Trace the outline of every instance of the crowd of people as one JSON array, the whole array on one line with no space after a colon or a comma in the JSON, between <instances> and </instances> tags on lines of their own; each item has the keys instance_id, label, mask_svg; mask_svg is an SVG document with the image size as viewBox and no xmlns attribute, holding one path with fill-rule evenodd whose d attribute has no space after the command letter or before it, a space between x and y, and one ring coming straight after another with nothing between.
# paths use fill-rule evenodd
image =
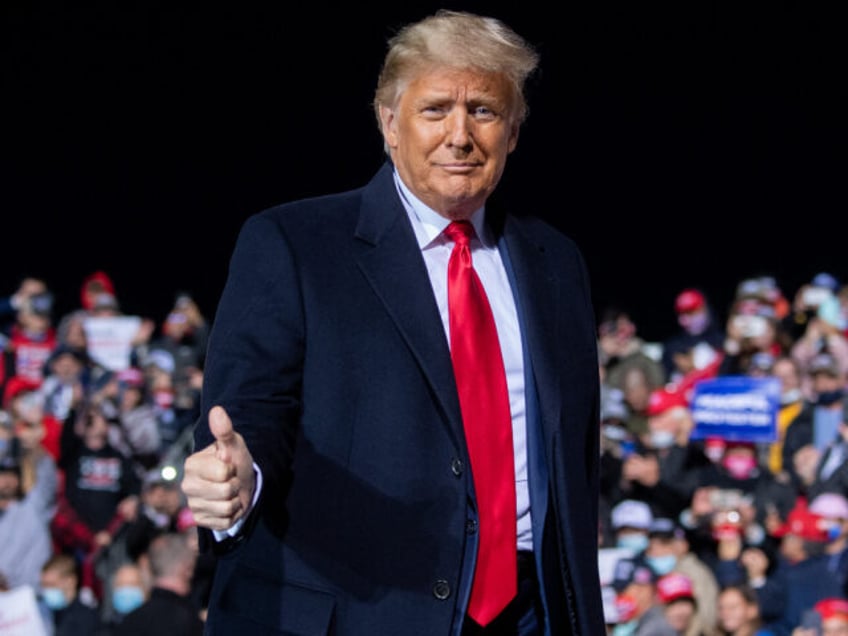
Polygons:
<instances>
[{"instance_id":1,"label":"crowd of people","mask_svg":"<svg viewBox=\"0 0 848 636\"><path fill-rule=\"evenodd\" d=\"M669 305L681 328L661 342L645 342L627 309L610 307L598 312L599 370L601 374L601 503L599 564L604 592L604 608L610 634L830 636L848 633L848 401L848 288L830 273L819 273L790 295L769 277L740 280L731 306L721 311L698 289L683 289ZM0 303L4 363L0 369L0 584L5 591L31 588L47 634L147 634L158 616L172 617L157 633L200 633L215 557L198 552L193 519L179 486L182 462L191 449L191 432L198 415L209 322L189 295L180 294L162 320L122 314L116 287L107 273L98 270L81 281L80 307L56 317L52 291L44 280L27 278ZM771 440L700 436L690 400L700 381L724 376L776 377L781 388Z\"/></svg>"},{"instance_id":2,"label":"crowd of people","mask_svg":"<svg viewBox=\"0 0 848 636\"><path fill-rule=\"evenodd\" d=\"M715 308L700 289L683 289L669 306L676 314L680 330L658 343L645 343L628 311L612 307L599 314L599 346L602 383L602 436L600 553L606 617L611 635L764 636L802 636L848 634L848 421L848 399L845 394L848 362L848 288L829 272L820 272L791 294L770 277L740 279L729 308ZM747 383L749 392L777 387L766 437L758 427L734 426L719 428L697 408L699 390L723 383L729 387Z\"/></svg>"},{"instance_id":3,"label":"crowd of people","mask_svg":"<svg viewBox=\"0 0 848 636\"><path fill-rule=\"evenodd\" d=\"M198 416L208 324L193 298L180 292L163 320L123 313L113 278L98 270L81 281L79 307L57 317L53 291L44 279L27 278L0 303L2 358L0 378L0 589L13 595L0 595L2 620L33 626L27 634L114 636L120 634L201 634L208 587L216 563L198 550L196 524L180 489L181 464L191 448L192 425Z\"/></svg>"}]
</instances>

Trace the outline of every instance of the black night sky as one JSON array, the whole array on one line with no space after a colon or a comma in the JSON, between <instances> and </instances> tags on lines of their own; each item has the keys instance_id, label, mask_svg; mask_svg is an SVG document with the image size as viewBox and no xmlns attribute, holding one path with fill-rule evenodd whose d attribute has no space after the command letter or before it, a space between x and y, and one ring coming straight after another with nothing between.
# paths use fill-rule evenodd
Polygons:
<instances>
[{"instance_id":1,"label":"black night sky","mask_svg":"<svg viewBox=\"0 0 848 636\"><path fill-rule=\"evenodd\" d=\"M118 2L65 3L3 2L0 39L4 128L1 147L3 200L0 294L11 293L25 274L44 277L57 294L60 309L76 307L81 279L96 268L112 274L124 311L162 319L178 289L193 292L205 313L212 315L238 228L248 215L285 200L360 186L384 160L370 101L386 42L396 27L445 5L500 16L540 48L543 63L529 90L531 112L498 194L513 207L537 211L576 239L589 262L597 308L615 303L631 310L643 335L658 339L673 326L673 297L684 286L701 286L722 311L741 278L772 274L788 293L823 269L848 282L846 232L846 41L832 3L549 3L542 9L527 3L351 3L340 9L320 3L294 9L291 3Z\"/></svg>"}]
</instances>

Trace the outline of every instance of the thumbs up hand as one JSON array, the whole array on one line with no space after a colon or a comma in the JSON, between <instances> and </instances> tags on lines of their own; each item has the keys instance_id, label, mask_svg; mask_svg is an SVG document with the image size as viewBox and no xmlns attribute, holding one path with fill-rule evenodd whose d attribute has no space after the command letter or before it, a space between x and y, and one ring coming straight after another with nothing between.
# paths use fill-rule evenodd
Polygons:
<instances>
[{"instance_id":1,"label":"thumbs up hand","mask_svg":"<svg viewBox=\"0 0 848 636\"><path fill-rule=\"evenodd\" d=\"M210 410L208 419L210 430L215 438L213 443L187 457L184 464L184 475L181 485L187 499L187 503L198 525L214 530L225 530L233 526L237 520L246 515L250 508L256 484L252 457L243 438L234 428L230 417L222 407L216 406Z\"/></svg>"}]
</instances>

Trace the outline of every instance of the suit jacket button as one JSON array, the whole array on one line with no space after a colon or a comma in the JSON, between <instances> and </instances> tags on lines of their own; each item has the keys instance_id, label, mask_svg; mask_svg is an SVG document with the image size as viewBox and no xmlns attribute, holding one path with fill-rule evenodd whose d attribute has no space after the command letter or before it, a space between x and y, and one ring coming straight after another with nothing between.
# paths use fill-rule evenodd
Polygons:
<instances>
[{"instance_id":1,"label":"suit jacket button","mask_svg":"<svg viewBox=\"0 0 848 636\"><path fill-rule=\"evenodd\" d=\"M451 463L451 470L455 476L461 476L463 472L464 466L462 460L458 458L454 458Z\"/></svg>"},{"instance_id":2,"label":"suit jacket button","mask_svg":"<svg viewBox=\"0 0 848 636\"><path fill-rule=\"evenodd\" d=\"M478 529L478 523L476 519L471 518L466 521L466 530L467 534L475 534Z\"/></svg>"},{"instance_id":3,"label":"suit jacket button","mask_svg":"<svg viewBox=\"0 0 848 636\"><path fill-rule=\"evenodd\" d=\"M442 579L438 579L433 586L433 593L436 598L440 600L446 600L450 595L450 587L447 581Z\"/></svg>"}]
</instances>

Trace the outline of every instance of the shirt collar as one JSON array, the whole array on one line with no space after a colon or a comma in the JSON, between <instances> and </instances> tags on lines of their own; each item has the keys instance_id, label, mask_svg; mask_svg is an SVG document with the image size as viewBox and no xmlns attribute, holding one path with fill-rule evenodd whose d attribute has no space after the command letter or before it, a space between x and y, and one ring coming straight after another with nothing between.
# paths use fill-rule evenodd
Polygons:
<instances>
[{"instance_id":1,"label":"shirt collar","mask_svg":"<svg viewBox=\"0 0 848 636\"><path fill-rule=\"evenodd\" d=\"M412 222L419 245L422 250L431 245L442 233L451 221L444 217L418 199L403 182L395 168L393 175L401 200ZM486 247L490 247L494 244L486 231L485 220L485 207L480 207L471 216L469 220L473 226L477 236Z\"/></svg>"}]
</instances>

